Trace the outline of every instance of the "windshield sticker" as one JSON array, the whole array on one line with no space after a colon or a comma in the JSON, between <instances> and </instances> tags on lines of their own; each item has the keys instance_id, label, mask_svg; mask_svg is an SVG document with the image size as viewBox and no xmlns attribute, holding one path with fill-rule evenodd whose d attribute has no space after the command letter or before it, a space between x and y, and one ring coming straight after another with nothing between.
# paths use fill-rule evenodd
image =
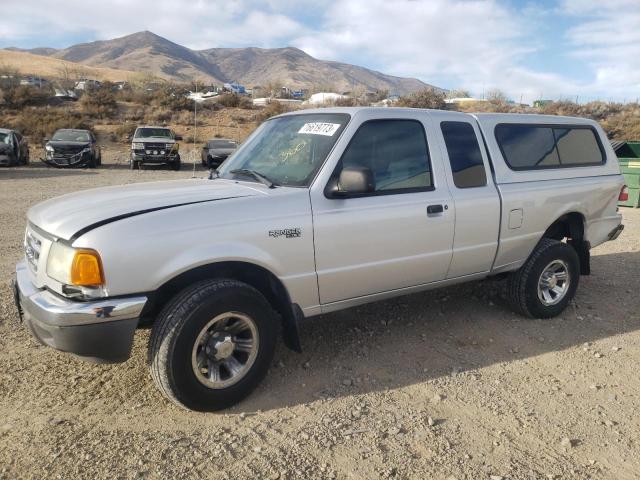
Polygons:
<instances>
[{"instance_id":1,"label":"windshield sticker","mask_svg":"<svg viewBox=\"0 0 640 480\"><path fill-rule=\"evenodd\" d=\"M328 136L333 136L340 126L340 124L332 123L314 122L316 123L306 123L299 129L298 133L304 134L308 134Z\"/></svg>"}]
</instances>

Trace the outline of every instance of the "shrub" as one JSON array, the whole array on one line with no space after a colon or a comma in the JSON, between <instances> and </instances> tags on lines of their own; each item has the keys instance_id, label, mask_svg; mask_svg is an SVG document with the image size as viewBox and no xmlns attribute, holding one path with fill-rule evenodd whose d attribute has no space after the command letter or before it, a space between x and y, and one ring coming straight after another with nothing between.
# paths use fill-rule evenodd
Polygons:
<instances>
[{"instance_id":1,"label":"shrub","mask_svg":"<svg viewBox=\"0 0 640 480\"><path fill-rule=\"evenodd\" d=\"M403 107L420 108L440 109L444 109L446 104L444 100L445 99L444 94L437 92L431 88L427 88L409 95L401 97L398 101L398 105Z\"/></svg>"},{"instance_id":2,"label":"shrub","mask_svg":"<svg viewBox=\"0 0 640 480\"><path fill-rule=\"evenodd\" d=\"M106 81L100 88L88 91L83 95L80 101L80 105L82 112L88 115L99 118L109 118L114 116L117 111L117 106L116 97L113 90L113 85Z\"/></svg>"},{"instance_id":3,"label":"shrub","mask_svg":"<svg viewBox=\"0 0 640 480\"><path fill-rule=\"evenodd\" d=\"M7 106L14 108L23 108L27 106L33 106L45 104L48 98L47 90L39 89L31 86L21 85L10 87L4 90L3 95L4 101Z\"/></svg>"},{"instance_id":4,"label":"shrub","mask_svg":"<svg viewBox=\"0 0 640 480\"><path fill-rule=\"evenodd\" d=\"M20 111L14 119L13 126L24 135L28 135L32 142L38 143L42 142L44 138L50 137L57 129L64 128L70 128L91 129L91 124L82 116L76 113L65 110L57 109L36 109L33 108Z\"/></svg>"},{"instance_id":5,"label":"shrub","mask_svg":"<svg viewBox=\"0 0 640 480\"><path fill-rule=\"evenodd\" d=\"M119 125L116 129L114 133L115 138L112 139L115 141L127 141L128 137L133 135L137 127L136 123L125 122Z\"/></svg>"},{"instance_id":6,"label":"shrub","mask_svg":"<svg viewBox=\"0 0 640 480\"><path fill-rule=\"evenodd\" d=\"M226 107L234 107L248 109L252 109L253 105L252 101L248 97L241 96L235 93L226 93L217 97L217 104Z\"/></svg>"},{"instance_id":7,"label":"shrub","mask_svg":"<svg viewBox=\"0 0 640 480\"><path fill-rule=\"evenodd\" d=\"M256 121L260 123L273 116L275 116L292 110L289 105L274 101L270 103L259 112L256 116Z\"/></svg>"}]
</instances>

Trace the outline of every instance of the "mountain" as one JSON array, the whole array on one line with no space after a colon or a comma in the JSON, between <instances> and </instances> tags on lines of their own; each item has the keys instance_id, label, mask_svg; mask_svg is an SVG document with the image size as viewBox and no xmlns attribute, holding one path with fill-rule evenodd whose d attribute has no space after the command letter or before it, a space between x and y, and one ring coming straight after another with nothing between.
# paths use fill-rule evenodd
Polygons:
<instances>
[{"instance_id":1,"label":"mountain","mask_svg":"<svg viewBox=\"0 0 640 480\"><path fill-rule=\"evenodd\" d=\"M216 83L236 81L249 87L275 82L294 88L332 87L340 91L350 91L357 87L372 90L388 89L392 93L401 95L426 88L441 89L412 78L397 77L350 64L315 59L301 50L292 47L268 49L258 48L214 48L203 50L193 50L170 41L151 32L145 31L118 38L74 45L64 49L38 48L27 52L91 66L149 73L165 79L182 82L194 80Z\"/></svg>"},{"instance_id":2,"label":"mountain","mask_svg":"<svg viewBox=\"0 0 640 480\"><path fill-rule=\"evenodd\" d=\"M39 55L15 49L0 49L0 75L16 72L21 75L31 75L62 78L67 77L74 79L79 78L91 78L103 81L107 80L112 81L127 80L139 77L141 73L118 69L94 67L58 59L54 57ZM33 49L37 51L42 49Z\"/></svg>"}]
</instances>

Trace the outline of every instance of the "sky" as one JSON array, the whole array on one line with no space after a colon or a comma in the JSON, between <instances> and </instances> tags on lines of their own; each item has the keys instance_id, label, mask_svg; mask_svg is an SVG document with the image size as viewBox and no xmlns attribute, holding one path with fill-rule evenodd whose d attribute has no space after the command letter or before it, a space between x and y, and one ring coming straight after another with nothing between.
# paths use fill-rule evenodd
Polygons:
<instances>
[{"instance_id":1,"label":"sky","mask_svg":"<svg viewBox=\"0 0 640 480\"><path fill-rule=\"evenodd\" d=\"M220 47L297 47L317 58L352 63L395 75L413 77L447 89L464 89L479 97L493 89L500 89L515 101L531 101L538 98L590 100L635 101L640 95L640 0L250 0L113 0L102 2L82 0L1 0L3 13L0 17L0 47L65 47L73 44L118 37L145 29L193 49Z\"/></svg>"}]
</instances>

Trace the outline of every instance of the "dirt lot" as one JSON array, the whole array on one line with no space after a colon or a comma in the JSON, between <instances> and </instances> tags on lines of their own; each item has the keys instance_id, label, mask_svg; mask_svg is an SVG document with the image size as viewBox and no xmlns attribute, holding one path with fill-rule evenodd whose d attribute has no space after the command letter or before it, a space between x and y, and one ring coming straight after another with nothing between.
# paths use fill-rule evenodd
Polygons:
<instances>
[{"instance_id":1,"label":"dirt lot","mask_svg":"<svg viewBox=\"0 0 640 480\"><path fill-rule=\"evenodd\" d=\"M481 282L409 296L317 318L302 326L303 355L280 348L266 381L251 397L234 409L218 414L191 413L169 404L155 391L144 360L149 331L138 332L132 358L121 365L91 365L39 345L18 321L9 287L13 266L20 257L26 209L38 201L68 192L103 185L191 177L191 171L173 172L159 170L134 172L108 158L106 167L95 171L59 171L38 166L0 170L0 478L221 478L381 478L458 479L623 479L640 478L640 379L637 374L640 361L640 295L640 211L624 210L626 229L620 239L593 251L593 275L582 278L576 302L559 318L543 321L525 320L512 313L504 303L501 282Z\"/></svg>"}]
</instances>

